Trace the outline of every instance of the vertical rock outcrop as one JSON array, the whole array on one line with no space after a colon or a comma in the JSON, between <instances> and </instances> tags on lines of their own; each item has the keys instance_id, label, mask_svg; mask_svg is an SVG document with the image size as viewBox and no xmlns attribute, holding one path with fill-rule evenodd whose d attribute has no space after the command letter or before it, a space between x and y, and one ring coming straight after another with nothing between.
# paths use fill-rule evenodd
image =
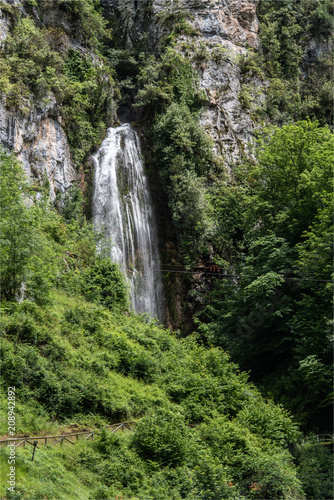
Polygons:
<instances>
[{"instance_id":1,"label":"vertical rock outcrop","mask_svg":"<svg viewBox=\"0 0 334 500\"><path fill-rule=\"evenodd\" d=\"M214 140L217 153L223 155L227 165L237 160L245 149L252 136L253 124L251 117L242 110L238 97L240 90L239 58L250 48L258 48L256 8L258 0L185 0L169 2L165 0L99 0L107 16L118 15L125 45L132 46L145 38L148 49L154 53L158 50L163 36L168 30L162 20L166 12L186 13L187 22L191 25L194 31L192 35L178 35L175 48L191 60L198 75L199 85L203 92L203 110L200 122ZM67 139L57 112L55 102L40 110L36 105L27 117L16 112L7 110L2 104L0 110L0 139L3 145L15 151L23 163L25 170L30 178L40 177L46 172L50 182L50 194L53 199L58 191L64 192L77 177L72 166ZM0 18L0 44L3 44L9 30L9 20L3 12ZM56 6L52 4L49 15L53 15Z\"/></svg>"},{"instance_id":2,"label":"vertical rock outcrop","mask_svg":"<svg viewBox=\"0 0 334 500\"><path fill-rule=\"evenodd\" d=\"M0 10L0 48L1 48L6 38L9 31L9 27L10 23L8 17Z\"/></svg>"},{"instance_id":3,"label":"vertical rock outcrop","mask_svg":"<svg viewBox=\"0 0 334 500\"><path fill-rule=\"evenodd\" d=\"M43 180L46 175L50 185L50 196L53 201L58 192L63 193L77 180L77 175L71 161L71 157L66 135L61 123L61 118L58 114L56 99L50 94L47 105L35 103L27 113L17 109L8 109L5 104L5 100L0 97L0 143L6 148L15 152L21 161L28 178L32 180ZM4 44L6 38L10 32L10 19L6 16L5 11L0 9L0 49ZM7 2L8 6L15 6L25 15L23 4L21 0L11 0Z\"/></svg>"},{"instance_id":4,"label":"vertical rock outcrop","mask_svg":"<svg viewBox=\"0 0 334 500\"><path fill-rule=\"evenodd\" d=\"M48 112L52 111L46 106L42 111L35 108L25 117L13 111L7 110L4 105L0 103L0 142L7 148L15 152L22 163L24 169L29 179L42 180L45 174L50 182L50 196L53 201L58 192L65 193L72 183L77 179L77 175L72 165L70 153L66 135L60 122L60 117L49 117Z\"/></svg>"},{"instance_id":5,"label":"vertical rock outcrop","mask_svg":"<svg viewBox=\"0 0 334 500\"><path fill-rule=\"evenodd\" d=\"M214 140L217 152L223 155L227 164L237 161L252 139L253 123L249 115L242 110L239 100L240 84L241 78L239 66L239 59L250 48L257 49L259 44L257 35L258 29L258 23L256 13L257 0L188 0L184 3L194 18L189 22L200 34L193 42L193 49L201 87L206 94L207 102L202 112L201 123ZM182 36L179 41L180 47L184 46L191 41L189 36Z\"/></svg>"}]
</instances>

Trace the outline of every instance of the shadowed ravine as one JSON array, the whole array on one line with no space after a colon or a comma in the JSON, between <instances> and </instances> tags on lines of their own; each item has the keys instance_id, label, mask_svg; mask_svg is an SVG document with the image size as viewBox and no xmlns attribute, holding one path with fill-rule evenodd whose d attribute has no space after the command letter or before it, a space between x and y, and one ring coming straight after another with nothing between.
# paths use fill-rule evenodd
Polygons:
<instances>
[{"instance_id":1,"label":"shadowed ravine","mask_svg":"<svg viewBox=\"0 0 334 500\"><path fill-rule=\"evenodd\" d=\"M95 166L95 179L93 201L93 216L95 229L102 232L110 242L110 255L121 267L129 282L132 303L136 312L149 314L163 320L164 305L163 290L160 272L160 262L157 243L157 230L150 195L142 161L138 136L129 124L124 124L120 127L109 129L107 135L100 148L93 158Z\"/></svg>"}]
</instances>

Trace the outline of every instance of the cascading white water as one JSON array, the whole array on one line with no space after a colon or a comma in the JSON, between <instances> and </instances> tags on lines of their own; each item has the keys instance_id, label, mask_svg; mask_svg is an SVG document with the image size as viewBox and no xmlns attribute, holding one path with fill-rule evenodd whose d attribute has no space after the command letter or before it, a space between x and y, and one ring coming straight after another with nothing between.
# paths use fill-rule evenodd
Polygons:
<instances>
[{"instance_id":1,"label":"cascading white water","mask_svg":"<svg viewBox=\"0 0 334 500\"><path fill-rule=\"evenodd\" d=\"M130 284L131 299L135 310L140 313L148 313L163 320L164 306L163 288L160 272L160 262L157 243L157 230L150 195L141 157L139 140L135 131L127 123L122 126L108 129L107 136L97 153L93 157L95 168L95 179L93 199L93 212L94 226L97 231L102 231L110 242L110 257L120 265Z\"/></svg>"}]
</instances>

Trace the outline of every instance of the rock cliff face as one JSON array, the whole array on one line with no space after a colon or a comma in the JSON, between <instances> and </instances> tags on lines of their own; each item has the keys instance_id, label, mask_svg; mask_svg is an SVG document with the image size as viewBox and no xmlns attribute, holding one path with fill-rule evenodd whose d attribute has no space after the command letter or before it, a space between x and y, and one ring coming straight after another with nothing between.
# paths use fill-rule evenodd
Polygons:
<instances>
[{"instance_id":1,"label":"rock cliff face","mask_svg":"<svg viewBox=\"0 0 334 500\"><path fill-rule=\"evenodd\" d=\"M252 139L253 123L249 115L242 110L238 98L240 87L239 57L250 48L257 49L259 44L258 39L258 21L256 15L256 8L259 0L182 0L178 2L169 2L165 0L155 0L151 3L145 0L138 2L134 0L100 0L107 16L117 15L122 27L121 31L126 45L130 46L146 37L148 46L154 54L158 50L163 35L167 31L161 19L168 13L186 13L188 23L194 28L193 34L179 36L175 46L182 54L191 59L198 74L201 89L205 92L206 100L201 119L201 123L214 140L217 153L223 156L227 165L237 160Z\"/></svg>"},{"instance_id":2,"label":"rock cliff face","mask_svg":"<svg viewBox=\"0 0 334 500\"><path fill-rule=\"evenodd\" d=\"M0 103L0 141L7 148L16 152L18 157L21 161L28 178L33 179L42 179L45 173L50 183L50 196L53 201L58 192L64 193L77 178L77 175L71 163L70 153L67 141L66 135L58 119L47 115L50 109L46 108L42 110L35 109L30 113L28 117L23 117L7 110Z\"/></svg>"},{"instance_id":3,"label":"rock cliff face","mask_svg":"<svg viewBox=\"0 0 334 500\"><path fill-rule=\"evenodd\" d=\"M58 115L55 99L50 99L49 104L41 106L36 104L27 116L17 110L6 109L5 105L0 100L0 143L10 150L15 151L23 166L28 178L32 180L42 180L46 173L50 186L50 197L53 201L58 193L64 193L77 179L77 175L72 165L70 152L66 135L61 124L61 119ZM10 23L8 18L0 9L0 49L9 33ZM24 12L21 0L11 0L8 4L17 6Z\"/></svg>"},{"instance_id":4,"label":"rock cliff face","mask_svg":"<svg viewBox=\"0 0 334 500\"><path fill-rule=\"evenodd\" d=\"M9 21L8 19L0 9L0 48L5 40L9 30Z\"/></svg>"},{"instance_id":5,"label":"rock cliff face","mask_svg":"<svg viewBox=\"0 0 334 500\"><path fill-rule=\"evenodd\" d=\"M250 117L242 111L238 98L240 87L240 76L238 58L250 47L257 48L258 44L257 34L258 26L256 15L257 0L184 0L172 3L165 0L142 1L130 0L100 0L107 17L117 14L125 44L131 46L145 37L150 51L155 52L159 48L160 40L166 32L166 27L161 20L166 12L187 12L188 20L196 34L179 36L176 45L177 49L192 60L199 78L199 84L205 95L201 123L214 140L217 153L223 155L227 165L238 159L252 137L253 123ZM66 135L53 103L43 109L34 109L29 116L23 117L19 114L6 110L1 104L0 113L0 139L3 145L17 152L29 177L38 179L46 172L50 181L50 194L53 200L58 191L64 192L77 177L72 165ZM0 17L0 44L3 44L9 29L9 22L3 12ZM52 2L49 15L53 19L56 6ZM59 22L63 25L66 20L59 17ZM20 6L22 2L15 0L15 4Z\"/></svg>"},{"instance_id":6,"label":"rock cliff face","mask_svg":"<svg viewBox=\"0 0 334 500\"><path fill-rule=\"evenodd\" d=\"M217 152L223 155L228 164L238 159L252 138L253 123L248 114L242 111L238 98L240 90L240 82L239 57L247 52L248 47L257 49L259 44L257 36L258 28L258 22L256 16L256 6L259 0L226 0L222 2L218 0L187 0L186 5L195 18L190 22L201 34L195 42L195 49L200 50L198 60L202 52L204 61L198 67L201 88L205 91L207 98L207 104L202 114L201 123L215 141Z\"/></svg>"},{"instance_id":7,"label":"rock cliff face","mask_svg":"<svg viewBox=\"0 0 334 500\"><path fill-rule=\"evenodd\" d=\"M158 55L162 49L163 41L173 30L173 24L183 17L187 24L184 34L179 34L174 37L173 47L191 62L198 77L198 85L201 90L203 107L200 122L204 129L213 139L217 155L223 157L225 167L230 168L234 162L239 160L252 140L254 124L249 114L244 112L239 101L239 95L241 88L240 57L251 48L256 50L259 46L258 35L258 21L256 15L256 8L259 0L177 0L173 1L163 0L100 0L107 18L114 19L114 37L122 40L122 45L130 47L145 47L149 54ZM188 284L175 274L168 282L168 294L169 312L173 310L174 318L168 317L168 324L179 327L182 323L186 330L191 331L193 326L186 308L194 300L187 296ZM163 253L171 263L175 246L173 236L167 237L168 232L165 227L160 227L160 233L164 235L162 243ZM176 254L175 263L179 263L180 256ZM191 286L195 289L198 285L193 281ZM203 281L200 277L198 287L201 287ZM157 207L161 207L161 202L157 199Z\"/></svg>"}]
</instances>

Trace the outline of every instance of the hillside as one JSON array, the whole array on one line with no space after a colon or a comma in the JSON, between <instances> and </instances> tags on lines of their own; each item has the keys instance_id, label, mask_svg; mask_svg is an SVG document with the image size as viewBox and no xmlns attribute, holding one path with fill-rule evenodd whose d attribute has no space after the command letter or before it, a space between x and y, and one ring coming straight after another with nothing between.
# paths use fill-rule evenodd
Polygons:
<instances>
[{"instance_id":1,"label":"hillside","mask_svg":"<svg viewBox=\"0 0 334 500\"><path fill-rule=\"evenodd\" d=\"M38 447L32 462L32 445L15 448L15 468L10 470L12 450L1 446L1 496L4 500L65 498L154 500L287 499L330 499L332 494L332 406L333 98L333 2L329 0L142 0L0 0L0 126L1 364L2 440L17 436L43 436L73 429L96 429L96 440ZM114 434L101 428L111 423L136 420L130 432ZM10 491L6 477L15 470L15 487ZM318 435L326 434L326 444L315 444Z\"/></svg>"},{"instance_id":2,"label":"hillside","mask_svg":"<svg viewBox=\"0 0 334 500\"><path fill-rule=\"evenodd\" d=\"M298 440L299 436L296 426L284 410L266 401L229 360L228 355L219 349L202 347L192 336L182 340L147 317L129 311L126 299L126 285L115 264L96 255L93 232L82 217L68 222L51 206L47 196L29 206L22 196L24 191L31 196L31 189L25 184L23 171L13 157L2 153L2 194L6 193L6 206L2 214L2 238L6 237L6 252L2 254L6 272L2 280L2 402L7 407L7 387L15 387L15 428L21 433L45 432L60 424L88 422L102 424L138 418L135 434L121 438L103 435L100 442L69 452L75 465L57 465L67 483L79 464L99 476L104 498L117 495L156 497L156 482L162 482L162 491L169 490L168 496L178 498L183 495L204 498L221 496L229 498L248 491L249 484L261 482L261 495L288 495L301 491L291 456L287 448ZM44 456L59 458L59 452L49 447L37 451L36 463L27 466L27 450L17 450L17 483L16 494L23 498L47 497L56 487L53 478L46 484L28 479L32 465L34 471ZM75 484L100 499L99 488L85 483L81 472ZM15 286L25 277L24 300L15 300ZM12 498L3 475L2 486L6 498ZM1 448L4 464L9 454L9 448ZM279 479L268 472L277 468L281 471ZM68 494L67 488L58 490L57 495ZM7 422L6 415L1 432L6 433Z\"/></svg>"}]
</instances>

